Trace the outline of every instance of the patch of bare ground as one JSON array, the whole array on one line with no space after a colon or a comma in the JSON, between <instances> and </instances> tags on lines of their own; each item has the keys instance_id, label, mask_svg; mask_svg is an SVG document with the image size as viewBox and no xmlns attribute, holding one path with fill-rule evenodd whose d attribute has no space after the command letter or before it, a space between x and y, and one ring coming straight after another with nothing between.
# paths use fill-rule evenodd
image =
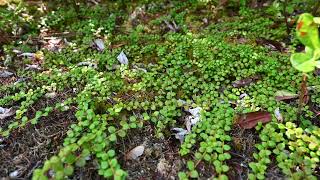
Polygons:
<instances>
[{"instance_id":1,"label":"patch of bare ground","mask_svg":"<svg viewBox=\"0 0 320 180\"><path fill-rule=\"evenodd\" d=\"M30 179L32 176L32 172L43 165L44 161L48 159L59 151L60 147L63 143L63 139L65 138L69 125L77 121L74 115L74 108L71 108L69 111L63 112L55 110L46 117L42 117L36 125L29 124L23 128L16 129L11 132L9 137L0 137L0 179L9 179L10 173L15 174L15 179ZM65 92L58 94L54 99L47 98L43 98L33 105L26 115L30 118L33 117L36 111L49 106L53 106L57 102L62 102L70 93Z\"/></svg>"},{"instance_id":2,"label":"patch of bare ground","mask_svg":"<svg viewBox=\"0 0 320 180\"><path fill-rule=\"evenodd\" d=\"M75 122L74 111L69 111L67 112L54 112L54 116L49 116L41 119L37 125L33 126L30 125L25 127L24 129L18 129L12 132L8 138L3 138L0 148L0 177L8 178L11 172L18 171L16 178L21 179L30 179L32 175L33 170L43 165L44 161L48 159L52 156L58 152L68 129L69 125L73 122Z\"/></svg>"},{"instance_id":3,"label":"patch of bare ground","mask_svg":"<svg viewBox=\"0 0 320 180\"><path fill-rule=\"evenodd\" d=\"M182 159L179 155L179 150L180 142L172 137L161 139L156 137L154 128L150 125L146 125L143 129L138 129L134 131L130 132L126 138L121 140L117 144L117 148L121 154L119 160L122 164L121 163L121 167L128 172L128 179L136 180L149 179L176 179L179 171L183 168L182 165L184 163ZM142 156L135 160L125 160L125 155L132 149L140 145L144 145L145 148L144 153Z\"/></svg>"},{"instance_id":4,"label":"patch of bare ground","mask_svg":"<svg viewBox=\"0 0 320 180\"><path fill-rule=\"evenodd\" d=\"M254 145L258 142L259 142L259 138L258 133L255 132L255 130L244 130L237 126L236 125L232 131L231 130L231 135L233 140L231 144L233 148L232 149L230 153L232 157L227 163L229 165L230 169L228 173L229 178L232 179L239 180L243 179L247 179L249 172L249 163L253 161L252 154L254 153L255 149Z\"/></svg>"},{"instance_id":5,"label":"patch of bare ground","mask_svg":"<svg viewBox=\"0 0 320 180\"><path fill-rule=\"evenodd\" d=\"M256 152L255 145L259 143L260 141L258 132L255 131L255 129L247 130L242 129L239 127L235 126L231 133L233 137L232 147L233 147L230 153L233 157L227 162L230 168L228 175L230 179L239 180L248 179L248 175L250 172L249 163L257 161L253 157L253 153ZM276 164L276 159L271 155L271 163L268 168L266 174L266 178L271 180L276 179L284 179L284 177L280 170Z\"/></svg>"}]
</instances>

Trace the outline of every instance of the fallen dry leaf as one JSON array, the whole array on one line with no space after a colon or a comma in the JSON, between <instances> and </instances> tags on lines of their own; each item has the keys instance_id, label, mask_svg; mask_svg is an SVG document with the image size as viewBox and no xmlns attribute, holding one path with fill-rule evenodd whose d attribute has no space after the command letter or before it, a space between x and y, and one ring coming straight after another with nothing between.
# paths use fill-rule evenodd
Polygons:
<instances>
[{"instance_id":1,"label":"fallen dry leaf","mask_svg":"<svg viewBox=\"0 0 320 180\"><path fill-rule=\"evenodd\" d=\"M277 101L287 100L297 98L298 96L299 95L285 90L279 90L281 91L277 91L275 94L275 97Z\"/></svg>"},{"instance_id":2,"label":"fallen dry leaf","mask_svg":"<svg viewBox=\"0 0 320 180\"><path fill-rule=\"evenodd\" d=\"M26 66L25 70L37 71L41 70L41 67L37 64L26 64Z\"/></svg>"},{"instance_id":3,"label":"fallen dry leaf","mask_svg":"<svg viewBox=\"0 0 320 180\"><path fill-rule=\"evenodd\" d=\"M280 114L280 110L279 107L277 107L274 112L275 116L279 123L280 121L282 124L283 120L283 117L281 113Z\"/></svg>"},{"instance_id":4,"label":"fallen dry leaf","mask_svg":"<svg viewBox=\"0 0 320 180\"><path fill-rule=\"evenodd\" d=\"M4 108L0 107L0 120L1 120L14 115L15 114L15 110L11 108Z\"/></svg>"},{"instance_id":5,"label":"fallen dry leaf","mask_svg":"<svg viewBox=\"0 0 320 180\"><path fill-rule=\"evenodd\" d=\"M121 52L118 56L117 58L120 63L123 64L127 65L129 62L128 63L128 58L127 57L123 51L121 51Z\"/></svg>"},{"instance_id":6,"label":"fallen dry leaf","mask_svg":"<svg viewBox=\"0 0 320 180\"><path fill-rule=\"evenodd\" d=\"M246 129L250 129L254 127L258 124L258 122L266 123L270 121L271 121L271 114L268 112L262 111L258 111L256 112L252 112L243 114L237 117L237 122L241 128Z\"/></svg>"},{"instance_id":7,"label":"fallen dry leaf","mask_svg":"<svg viewBox=\"0 0 320 180\"><path fill-rule=\"evenodd\" d=\"M62 51L60 50L64 48L66 43L65 42L63 39L59 38L52 37L52 38L48 40L48 41L44 43L43 48L44 48L50 51Z\"/></svg>"},{"instance_id":8,"label":"fallen dry leaf","mask_svg":"<svg viewBox=\"0 0 320 180\"><path fill-rule=\"evenodd\" d=\"M105 48L104 41L101 39L95 39L93 43L94 43L94 45L98 51L102 52Z\"/></svg>"},{"instance_id":9,"label":"fallen dry leaf","mask_svg":"<svg viewBox=\"0 0 320 180\"><path fill-rule=\"evenodd\" d=\"M307 87L307 76L305 75L303 75L303 79L301 83L300 90L299 102L299 106L303 104L300 103L307 104L309 101L309 93Z\"/></svg>"},{"instance_id":10,"label":"fallen dry leaf","mask_svg":"<svg viewBox=\"0 0 320 180\"><path fill-rule=\"evenodd\" d=\"M180 140L181 143L183 143L184 139L186 134L188 134L188 130L186 130L182 128L173 128L172 130L176 132L175 134L175 138L179 140Z\"/></svg>"},{"instance_id":11,"label":"fallen dry leaf","mask_svg":"<svg viewBox=\"0 0 320 180\"><path fill-rule=\"evenodd\" d=\"M283 43L273 40L263 39L265 38L260 38L256 40L256 43L267 47L271 49L272 50L276 50L282 52L283 52L285 48L284 47Z\"/></svg>"},{"instance_id":12,"label":"fallen dry leaf","mask_svg":"<svg viewBox=\"0 0 320 180\"><path fill-rule=\"evenodd\" d=\"M249 77L236 81L232 83L233 87L239 88L237 87L244 87L260 79L261 78L260 75L256 75L256 76Z\"/></svg>"},{"instance_id":13,"label":"fallen dry leaf","mask_svg":"<svg viewBox=\"0 0 320 180\"><path fill-rule=\"evenodd\" d=\"M4 70L0 70L0 78L6 78L10 77L14 75L14 73Z\"/></svg>"},{"instance_id":14,"label":"fallen dry leaf","mask_svg":"<svg viewBox=\"0 0 320 180\"><path fill-rule=\"evenodd\" d=\"M143 145L139 145L141 146L138 146L134 148L125 155L125 159L128 160L134 159L132 160L134 160L141 156L144 152L145 147Z\"/></svg>"}]
</instances>

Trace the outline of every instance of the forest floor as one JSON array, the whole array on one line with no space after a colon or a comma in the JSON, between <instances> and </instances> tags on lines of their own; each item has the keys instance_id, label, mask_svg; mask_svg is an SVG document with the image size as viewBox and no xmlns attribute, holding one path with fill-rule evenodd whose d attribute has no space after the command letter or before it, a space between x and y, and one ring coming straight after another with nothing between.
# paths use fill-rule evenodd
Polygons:
<instances>
[{"instance_id":1,"label":"forest floor","mask_svg":"<svg viewBox=\"0 0 320 180\"><path fill-rule=\"evenodd\" d=\"M195 1L135 1L127 4L92 1L80 4L33 1L0 6L0 60L0 179L51 179L102 179L107 178L124 179L186 179L190 178L209 179L284 179L288 178L305 179L320 179L319 157L320 153L320 86L319 69L308 75L308 83L302 85L308 90L303 96L304 104L299 115L299 96L302 80L302 75L290 65L290 52L305 50L294 36L296 14L288 14L290 21L286 22L284 17L274 15L281 13L269 0L239 8L238 3L220 4L206 4Z\"/></svg>"}]
</instances>

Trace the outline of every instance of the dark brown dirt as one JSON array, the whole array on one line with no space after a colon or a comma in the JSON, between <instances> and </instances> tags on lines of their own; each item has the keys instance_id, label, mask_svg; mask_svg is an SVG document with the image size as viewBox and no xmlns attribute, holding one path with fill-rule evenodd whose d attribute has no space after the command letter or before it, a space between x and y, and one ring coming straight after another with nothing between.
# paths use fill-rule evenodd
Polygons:
<instances>
[{"instance_id":1,"label":"dark brown dirt","mask_svg":"<svg viewBox=\"0 0 320 180\"><path fill-rule=\"evenodd\" d=\"M59 148L63 142L65 136L69 126L73 122L75 122L75 118L72 111L66 112L55 112L55 116L49 116L41 119L41 120L37 125L33 126L30 125L22 129L18 129L12 132L8 138L2 138L3 140L0 147L0 177L7 178L12 171L18 171L17 179L27 179L31 178L33 170L37 168L42 166L45 160L49 158L58 152Z\"/></svg>"},{"instance_id":2,"label":"dark brown dirt","mask_svg":"<svg viewBox=\"0 0 320 180\"><path fill-rule=\"evenodd\" d=\"M155 136L155 129L150 125L146 125L143 129L139 129L128 134L127 138L122 140L118 142L117 146L121 154L119 162L122 162L121 167L128 172L128 179L136 180L149 179L172 179L176 178L178 173L182 168L183 161L179 154L179 150L180 142L173 137L164 139L160 139ZM140 145L144 145L145 149L144 154L136 160L125 160L125 155L132 149Z\"/></svg>"},{"instance_id":3,"label":"dark brown dirt","mask_svg":"<svg viewBox=\"0 0 320 180\"><path fill-rule=\"evenodd\" d=\"M255 149L254 145L260 141L259 138L258 133L256 133L254 129L252 130L244 130L237 126L235 126L231 133L233 141L231 142L232 149L230 153L232 157L227 163L230 167L230 171L228 172L228 176L232 179L239 180L243 179L247 179L249 172L249 163L253 161L254 161L252 154L254 153Z\"/></svg>"},{"instance_id":4,"label":"dark brown dirt","mask_svg":"<svg viewBox=\"0 0 320 180\"><path fill-rule=\"evenodd\" d=\"M14 130L10 134L8 138L0 137L0 178L9 178L9 174L15 171L19 172L15 179L30 179L34 170L35 169L42 166L45 160L56 154L60 148L66 135L69 125L76 121L73 107L69 111L63 112L54 110L51 114L55 116L50 115L47 117L42 117L36 125L28 124L26 127ZM57 102L61 102L71 95L68 91L61 93L57 93L56 97L52 99L48 98L42 98L32 106L26 114L27 118L32 118L37 110L40 110L48 106L53 106ZM11 122L13 118L6 118L6 124Z\"/></svg>"}]
</instances>

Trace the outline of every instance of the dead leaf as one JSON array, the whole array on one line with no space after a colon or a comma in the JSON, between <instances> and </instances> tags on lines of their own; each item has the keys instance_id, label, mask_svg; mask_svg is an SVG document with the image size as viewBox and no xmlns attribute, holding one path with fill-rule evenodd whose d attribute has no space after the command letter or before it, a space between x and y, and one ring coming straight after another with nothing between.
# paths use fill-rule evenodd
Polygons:
<instances>
[{"instance_id":1,"label":"dead leaf","mask_svg":"<svg viewBox=\"0 0 320 180\"><path fill-rule=\"evenodd\" d=\"M260 38L256 40L256 43L267 47L270 48L270 49L275 51L276 50L281 52L285 51L283 50L285 49L283 44L277 41L265 39L264 38Z\"/></svg>"},{"instance_id":2,"label":"dead leaf","mask_svg":"<svg viewBox=\"0 0 320 180\"><path fill-rule=\"evenodd\" d=\"M63 39L54 37L50 37L52 38L50 39L44 44L43 48L47 49L47 50L55 52L56 51L61 51L61 49L63 49L66 43L65 42Z\"/></svg>"},{"instance_id":3,"label":"dead leaf","mask_svg":"<svg viewBox=\"0 0 320 180\"><path fill-rule=\"evenodd\" d=\"M277 91L275 94L275 97L277 101L287 100L297 98L298 96L299 95L285 90L279 90L281 91Z\"/></svg>"},{"instance_id":4,"label":"dead leaf","mask_svg":"<svg viewBox=\"0 0 320 180\"><path fill-rule=\"evenodd\" d=\"M303 75L303 79L301 83L300 91L299 102L299 106L303 104L300 103L307 104L309 101L309 93L307 87L307 76L305 75Z\"/></svg>"},{"instance_id":5,"label":"dead leaf","mask_svg":"<svg viewBox=\"0 0 320 180\"><path fill-rule=\"evenodd\" d=\"M177 32L181 29L180 28L175 22L176 21L172 21L172 24L171 24L166 20L164 20L164 22L170 30L174 32Z\"/></svg>"},{"instance_id":6,"label":"dead leaf","mask_svg":"<svg viewBox=\"0 0 320 180\"><path fill-rule=\"evenodd\" d=\"M136 65L134 65L133 68L137 70L142 71L145 73L147 73L147 70L143 68L139 67Z\"/></svg>"},{"instance_id":7,"label":"dead leaf","mask_svg":"<svg viewBox=\"0 0 320 180\"><path fill-rule=\"evenodd\" d=\"M134 148L125 155L125 159L128 160L132 160L130 159L134 160L141 156L144 152L145 147L143 145L139 145L141 146L138 146Z\"/></svg>"},{"instance_id":8,"label":"dead leaf","mask_svg":"<svg viewBox=\"0 0 320 180\"><path fill-rule=\"evenodd\" d=\"M192 117L191 116L187 116L185 122L186 128L188 132L191 132L192 126L191 119Z\"/></svg>"},{"instance_id":9,"label":"dead leaf","mask_svg":"<svg viewBox=\"0 0 320 180\"><path fill-rule=\"evenodd\" d=\"M256 75L256 76L249 77L236 81L232 83L233 87L237 87L236 88L240 87L244 87L252 83L253 82L254 82L260 79L261 78L260 75Z\"/></svg>"},{"instance_id":10,"label":"dead leaf","mask_svg":"<svg viewBox=\"0 0 320 180\"><path fill-rule=\"evenodd\" d=\"M31 59L33 62L33 64L43 64L44 56L43 52L41 51L37 51L36 53L32 53L26 52L27 53L22 53L19 55L17 56L20 57L25 57Z\"/></svg>"},{"instance_id":11,"label":"dead leaf","mask_svg":"<svg viewBox=\"0 0 320 180\"><path fill-rule=\"evenodd\" d=\"M127 65L128 63L128 59L124 52L122 50L121 52L118 56L117 58L120 63L123 64Z\"/></svg>"},{"instance_id":12,"label":"dead leaf","mask_svg":"<svg viewBox=\"0 0 320 180\"><path fill-rule=\"evenodd\" d=\"M110 47L108 48L113 49L118 48L127 44L123 43L119 43L121 44L110 45Z\"/></svg>"},{"instance_id":13,"label":"dead leaf","mask_svg":"<svg viewBox=\"0 0 320 180\"><path fill-rule=\"evenodd\" d=\"M0 70L0 78L6 78L10 77L14 75L14 73L4 70Z\"/></svg>"},{"instance_id":14,"label":"dead leaf","mask_svg":"<svg viewBox=\"0 0 320 180\"><path fill-rule=\"evenodd\" d=\"M41 70L41 67L39 65L35 64L26 64L27 68L26 66L25 70L30 70L37 71Z\"/></svg>"},{"instance_id":15,"label":"dead leaf","mask_svg":"<svg viewBox=\"0 0 320 180\"><path fill-rule=\"evenodd\" d=\"M21 54L17 56L19 57L23 56L22 57L34 58L35 57L35 53L31 53L28 52L24 53Z\"/></svg>"},{"instance_id":16,"label":"dead leaf","mask_svg":"<svg viewBox=\"0 0 320 180\"><path fill-rule=\"evenodd\" d=\"M188 130L186 130L182 128L174 128L171 130L176 131L175 136L176 139L180 140L181 143L183 143L184 139L186 134L188 134Z\"/></svg>"},{"instance_id":17,"label":"dead leaf","mask_svg":"<svg viewBox=\"0 0 320 180\"><path fill-rule=\"evenodd\" d=\"M171 169L171 167L166 159L162 158L161 158L158 163L157 166L157 172L159 172L159 174L163 177L165 177L167 173L167 171L170 171Z\"/></svg>"},{"instance_id":18,"label":"dead leaf","mask_svg":"<svg viewBox=\"0 0 320 180\"><path fill-rule=\"evenodd\" d=\"M279 107L277 107L274 112L276 118L279 122L283 122L283 117L281 113L280 114L280 110Z\"/></svg>"},{"instance_id":19,"label":"dead leaf","mask_svg":"<svg viewBox=\"0 0 320 180\"><path fill-rule=\"evenodd\" d=\"M101 39L95 39L94 41L94 45L97 49L98 51L102 52L105 48L104 41Z\"/></svg>"},{"instance_id":20,"label":"dead leaf","mask_svg":"<svg viewBox=\"0 0 320 180\"><path fill-rule=\"evenodd\" d=\"M245 38L241 37L237 39L237 42L240 44L244 44L248 42L249 41Z\"/></svg>"},{"instance_id":21,"label":"dead leaf","mask_svg":"<svg viewBox=\"0 0 320 180\"><path fill-rule=\"evenodd\" d=\"M15 110L11 108L6 108L0 107L0 120L1 120L14 115L15 114Z\"/></svg>"},{"instance_id":22,"label":"dead leaf","mask_svg":"<svg viewBox=\"0 0 320 180\"><path fill-rule=\"evenodd\" d=\"M18 84L19 83L24 82L32 78L26 77L21 77L17 79L15 83L14 81L14 85Z\"/></svg>"},{"instance_id":23,"label":"dead leaf","mask_svg":"<svg viewBox=\"0 0 320 180\"><path fill-rule=\"evenodd\" d=\"M258 111L256 112L252 112L243 114L237 117L237 121L236 121L239 125L242 128L246 129L250 129L254 127L258 124L258 122L266 123L270 121L271 121L271 114L268 112L262 111Z\"/></svg>"}]
</instances>

